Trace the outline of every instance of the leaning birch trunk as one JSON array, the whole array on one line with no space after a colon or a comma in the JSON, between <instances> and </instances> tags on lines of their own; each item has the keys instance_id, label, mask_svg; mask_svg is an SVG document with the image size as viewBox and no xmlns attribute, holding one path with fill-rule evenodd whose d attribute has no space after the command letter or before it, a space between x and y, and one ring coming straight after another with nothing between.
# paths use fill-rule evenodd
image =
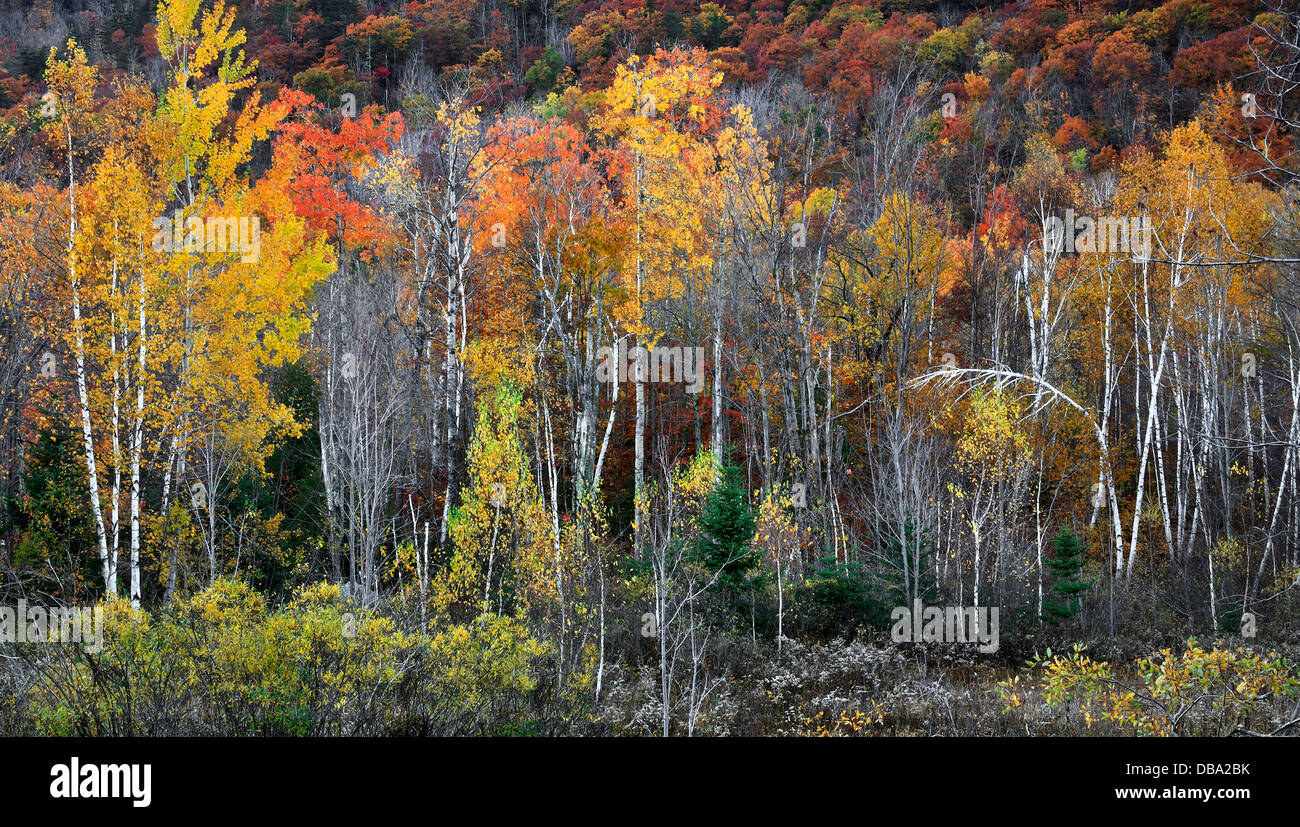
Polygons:
<instances>
[{"instance_id":1,"label":"leaning birch trunk","mask_svg":"<svg viewBox=\"0 0 1300 827\"><path fill-rule=\"evenodd\" d=\"M1147 467L1152 445L1159 402L1159 393L1165 366L1176 298L1177 267L1171 280L1165 327L1161 337L1158 359L1152 364L1154 345L1151 338L1151 321L1147 269L1144 264L1143 273L1143 304L1145 312L1144 326L1147 349L1146 358L1150 380L1147 415L1141 447L1134 507L1131 529L1129 553L1124 565L1125 585L1129 583L1136 557Z\"/></svg>"},{"instance_id":2,"label":"leaning birch trunk","mask_svg":"<svg viewBox=\"0 0 1300 827\"><path fill-rule=\"evenodd\" d=\"M1112 347L1112 334L1113 312L1110 284L1108 280L1105 286L1105 297L1103 317L1103 409L1102 416L1097 432L1102 457L1099 466L1099 483L1104 487L1109 487L1109 482L1105 468L1108 455L1104 442L1104 435L1108 429L1114 385ZM1089 528L1095 525L1101 506L1094 500L1092 512L1089 523ZM1120 564L1118 555L1122 554L1121 548L1117 547L1117 570Z\"/></svg>"},{"instance_id":3,"label":"leaning birch trunk","mask_svg":"<svg viewBox=\"0 0 1300 827\"><path fill-rule=\"evenodd\" d=\"M605 579L603 567L603 552L598 552L597 560L600 594L599 617L599 657L594 690L594 700L598 705L603 684L603 674L605 666L605 650L606 628L605 620L606 604L606 598Z\"/></svg>"},{"instance_id":4,"label":"leaning birch trunk","mask_svg":"<svg viewBox=\"0 0 1300 827\"><path fill-rule=\"evenodd\" d=\"M636 411L635 417L634 497L634 554L641 554L646 519L645 506L645 435L647 414L645 376L645 360L640 358L641 350L633 350L636 355L635 399ZM637 340L639 348L641 339L638 333Z\"/></svg>"},{"instance_id":5,"label":"leaning birch trunk","mask_svg":"<svg viewBox=\"0 0 1300 827\"><path fill-rule=\"evenodd\" d=\"M177 462L175 437L173 437L164 474L160 507L164 519L169 522L169 509L171 502L171 491L173 475L173 470ZM176 585L176 571L177 559L175 543L171 541L167 582L164 599L165 603L170 604L174 596ZM170 534L170 530L166 533Z\"/></svg>"},{"instance_id":6,"label":"leaning birch trunk","mask_svg":"<svg viewBox=\"0 0 1300 827\"><path fill-rule=\"evenodd\" d=\"M714 468L720 468L722 463L722 359L722 306L721 290L716 290L718 294L714 317L713 345L715 362L714 367L711 429L712 433Z\"/></svg>"},{"instance_id":7,"label":"leaning birch trunk","mask_svg":"<svg viewBox=\"0 0 1300 827\"><path fill-rule=\"evenodd\" d=\"M619 382L615 381L611 383L610 411L602 439L601 445L593 472L590 490L594 492L598 491L602 475L603 466L611 438L613 426L616 418L619 387ZM613 342L613 351L617 353L618 341L616 338Z\"/></svg>"},{"instance_id":8,"label":"leaning birch trunk","mask_svg":"<svg viewBox=\"0 0 1300 827\"><path fill-rule=\"evenodd\" d=\"M1300 424L1300 384L1293 364L1288 364L1288 372L1291 382L1291 424L1288 431L1287 446L1284 452L1284 461L1273 511L1270 521L1267 536L1266 546L1261 558L1256 575L1256 590L1263 577L1267 564L1272 555L1274 540L1287 480L1290 474L1293 463L1294 448L1300 435L1298 428ZM1247 588L1247 600L1252 596L1251 589Z\"/></svg>"},{"instance_id":9,"label":"leaning birch trunk","mask_svg":"<svg viewBox=\"0 0 1300 827\"><path fill-rule=\"evenodd\" d=\"M130 449L131 478L130 489L131 493L130 514L131 527L130 548L130 591L133 608L139 608L141 596L141 578L139 561L140 551L140 538L141 478L140 471L143 437L144 388L146 365L146 294L143 270L139 275L137 335L138 345L136 388L136 405Z\"/></svg>"},{"instance_id":10,"label":"leaning birch trunk","mask_svg":"<svg viewBox=\"0 0 1300 827\"><path fill-rule=\"evenodd\" d=\"M123 373L117 357L117 316L115 310L110 310L109 318L110 344L110 359L113 366L111 384L113 388L110 421L110 447L113 472L113 481L111 489L110 518L111 536L110 553L114 561L120 560L122 454L121 449L121 399L123 386L128 379ZM115 257L112 266L111 295L116 300L119 286L118 265Z\"/></svg>"},{"instance_id":11,"label":"leaning birch trunk","mask_svg":"<svg viewBox=\"0 0 1300 827\"><path fill-rule=\"evenodd\" d=\"M80 289L76 266L75 242L77 230L77 219L71 129L70 123L66 131L66 148L68 155L69 197L69 235L67 249L73 311L77 386L89 492L96 529L102 576L107 594L115 595L117 591L116 559L110 557L98 482L98 475L91 424L86 377L84 336L81 316Z\"/></svg>"},{"instance_id":12,"label":"leaning birch trunk","mask_svg":"<svg viewBox=\"0 0 1300 827\"><path fill-rule=\"evenodd\" d=\"M640 357L640 351L634 350L637 355L635 385L634 472L634 521L633 530L634 554L641 554L646 520L644 501L646 403L644 377L645 362ZM641 304L643 293L644 263L642 259L642 243L641 214L644 197L644 162L638 149L635 156L636 173L636 193L637 205L635 241L637 259L635 273L638 323L644 321L644 310ZM636 346L640 347L642 335L639 328L636 334ZM641 94L639 80L637 86L638 100Z\"/></svg>"}]
</instances>

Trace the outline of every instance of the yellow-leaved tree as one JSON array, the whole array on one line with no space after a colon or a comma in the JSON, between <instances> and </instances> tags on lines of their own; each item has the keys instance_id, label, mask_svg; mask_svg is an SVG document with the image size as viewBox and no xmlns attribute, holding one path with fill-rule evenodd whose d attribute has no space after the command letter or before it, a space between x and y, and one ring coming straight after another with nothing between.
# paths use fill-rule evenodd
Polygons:
<instances>
[{"instance_id":1,"label":"yellow-leaved tree","mask_svg":"<svg viewBox=\"0 0 1300 827\"><path fill-rule=\"evenodd\" d=\"M234 11L218 0L204 10L198 0L163 0L158 7L160 53L170 66L169 85L159 108L158 165L167 202L160 230L170 229L174 239L164 266L173 286L168 317L177 328L161 358L177 381L170 394L163 507L167 512L173 474L190 495L187 502L202 525L208 583L218 577L217 544L221 494L241 472L259 473L276 436L298 431L288 408L274 400L264 378L265 369L298 359L300 339L309 327L306 302L312 287L334 269L332 252L324 236L310 241L303 219L292 209L287 184L295 170L278 163L253 187L246 171L255 144L268 138L287 113L282 103L263 106L256 90L236 109L237 97L253 83L256 63L246 62L241 47L246 35L234 27ZM173 545L167 568L167 595L176 591L179 558Z\"/></svg>"},{"instance_id":2,"label":"yellow-leaved tree","mask_svg":"<svg viewBox=\"0 0 1300 827\"><path fill-rule=\"evenodd\" d=\"M722 80L722 74L709 69L701 52L659 52L644 61L635 56L619 67L605 95L605 110L593 119L593 125L611 143L611 169L619 185L618 210L631 235L622 267L625 298L612 309L617 323L643 348L652 348L662 333L655 330L646 311L653 303L681 295L687 283L701 278L712 266L717 233L709 230L708 212L715 186L716 164L712 136L716 133L721 113L713 92ZM641 551L644 538L648 493L645 488L645 430L647 418L647 377L638 369L635 374L634 547Z\"/></svg>"},{"instance_id":3,"label":"yellow-leaved tree","mask_svg":"<svg viewBox=\"0 0 1300 827\"><path fill-rule=\"evenodd\" d=\"M253 187L247 169L255 143L267 138L286 113L282 105L263 106L255 92L236 109L236 98L252 83L255 64L245 64L233 11L219 1L202 11L199 0L162 0L158 7L160 53L169 66L166 89L159 100L142 87L121 86L115 99L98 103L93 96L99 78L82 50L70 41L64 59L52 53L46 76L57 110L47 127L68 153L67 320L55 328L73 358L81 434L105 592L117 594L122 512L129 514L130 597L137 606L141 597L142 475L151 470L162 473L160 514L187 522L173 487L186 488L185 500L202 525L209 584L215 577L220 494L239 473L259 473L276 435L297 430L288 408L273 401L264 370L298 358L298 341L309 325L305 302L313 285L334 267L325 240L310 241L286 194L291 169L276 165ZM85 172L77 169L79 145L102 145L99 160ZM176 587L180 544L172 543L166 568L168 598ZM143 468L146 456L162 459L158 468Z\"/></svg>"},{"instance_id":4,"label":"yellow-leaved tree","mask_svg":"<svg viewBox=\"0 0 1300 827\"><path fill-rule=\"evenodd\" d=\"M451 521L450 533L454 548L450 564L434 588L437 609L458 619L487 614L510 615L526 611L555 596L555 583L550 574L553 563L552 531L525 452L520 430L524 402L520 393L507 383L480 401L477 421L468 454L469 481Z\"/></svg>"}]
</instances>

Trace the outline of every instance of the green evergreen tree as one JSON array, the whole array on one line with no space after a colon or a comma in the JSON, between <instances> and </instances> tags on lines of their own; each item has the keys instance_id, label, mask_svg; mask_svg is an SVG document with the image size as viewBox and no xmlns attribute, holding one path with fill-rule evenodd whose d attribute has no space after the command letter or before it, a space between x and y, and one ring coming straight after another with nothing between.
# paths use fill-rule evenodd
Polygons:
<instances>
[{"instance_id":1,"label":"green evergreen tree","mask_svg":"<svg viewBox=\"0 0 1300 827\"><path fill-rule=\"evenodd\" d=\"M91 591L98 575L98 561L93 552L96 536L89 510L89 497L80 446L74 433L63 418L50 417L53 426L40 432L28 452L23 495L10 501L5 509L8 526L0 526L0 537L16 529L18 541L11 557L14 570L35 578L30 585L71 600L83 598Z\"/></svg>"},{"instance_id":2,"label":"green evergreen tree","mask_svg":"<svg viewBox=\"0 0 1300 827\"><path fill-rule=\"evenodd\" d=\"M1054 624L1074 616L1081 609L1081 595L1089 590L1092 584L1082 579L1081 575L1086 559L1082 542L1069 526L1060 529L1052 542L1053 553L1047 560L1048 569L1057 580L1051 588L1051 596L1045 599L1043 605L1043 617Z\"/></svg>"},{"instance_id":3,"label":"green evergreen tree","mask_svg":"<svg viewBox=\"0 0 1300 827\"><path fill-rule=\"evenodd\" d=\"M547 44L541 57L525 72L524 81L535 93L543 97L554 88L557 79L564 68L564 61L562 55L553 47Z\"/></svg>"},{"instance_id":4,"label":"green evergreen tree","mask_svg":"<svg viewBox=\"0 0 1300 827\"><path fill-rule=\"evenodd\" d=\"M267 486L261 473L246 473L231 494L233 513L256 515L256 524L271 520L278 514L284 516L279 526L284 543L259 543L254 546L245 568L257 586L271 594L284 595L300 584L302 570L316 571L330 564L324 542L324 528L318 517L325 509L317 404L318 385L304 359L280 368L274 375L273 387L276 401L291 407L296 421L304 424L302 434L283 439L265 461L266 471L277 483Z\"/></svg>"},{"instance_id":5,"label":"green evergreen tree","mask_svg":"<svg viewBox=\"0 0 1300 827\"><path fill-rule=\"evenodd\" d=\"M840 636L846 643L854 641L859 629L880 629L888 627L890 608L879 594L880 583L860 563L852 561L841 562L830 555L819 559L811 576L795 588L792 594L788 628L819 641L827 641Z\"/></svg>"},{"instance_id":6,"label":"green evergreen tree","mask_svg":"<svg viewBox=\"0 0 1300 827\"><path fill-rule=\"evenodd\" d=\"M735 598L744 592L751 591L759 584L753 570L761 563L761 550L754 547L751 541L755 531L755 517L740 480L739 468L725 464L720 470L718 481L704 502L699 520L701 535L696 544L693 561L702 568L705 579L719 573L711 590Z\"/></svg>"}]
</instances>

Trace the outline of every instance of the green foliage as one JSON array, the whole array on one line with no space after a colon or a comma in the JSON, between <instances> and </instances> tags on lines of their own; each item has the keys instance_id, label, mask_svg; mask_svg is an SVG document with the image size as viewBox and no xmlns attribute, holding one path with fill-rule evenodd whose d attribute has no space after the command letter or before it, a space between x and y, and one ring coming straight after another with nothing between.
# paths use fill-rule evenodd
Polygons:
<instances>
[{"instance_id":1,"label":"green foliage","mask_svg":"<svg viewBox=\"0 0 1300 827\"><path fill-rule=\"evenodd\" d=\"M480 400L477 422L467 456L470 478L462 493L462 504L454 511L448 530L455 548L450 565L435 586L439 609L462 621L491 611L504 616L527 610L534 602L551 594L553 549L551 532L525 449L520 421L524 414L524 402L519 391L506 382L491 397Z\"/></svg>"},{"instance_id":2,"label":"green foliage","mask_svg":"<svg viewBox=\"0 0 1300 827\"><path fill-rule=\"evenodd\" d=\"M342 103L342 95L350 93L356 96L358 111L362 106L366 85L353 79L352 72L339 67L311 67L293 77L293 86L314 96L324 104L331 107L339 107Z\"/></svg>"},{"instance_id":3,"label":"green foliage","mask_svg":"<svg viewBox=\"0 0 1300 827\"><path fill-rule=\"evenodd\" d=\"M972 44L969 38L962 29L941 29L917 46L917 58L924 63L933 64L940 72L955 72L959 67L962 60L970 57Z\"/></svg>"},{"instance_id":4,"label":"green foliage","mask_svg":"<svg viewBox=\"0 0 1300 827\"><path fill-rule=\"evenodd\" d=\"M28 587L74 599L99 576L95 559L90 552L96 544L95 528L89 512L84 461L75 433L63 418L51 418L53 425L41 431L28 452L24 494L6 503L4 519L19 535L12 563L17 572L35 578Z\"/></svg>"},{"instance_id":5,"label":"green foliage","mask_svg":"<svg viewBox=\"0 0 1300 827\"><path fill-rule=\"evenodd\" d=\"M703 567L707 578L718 572L714 590L726 593L734 593L750 588L751 575L761 562L761 551L752 545L755 528L755 517L742 486L738 468L726 464L720 470L717 481L704 502L699 519L701 535L692 554L693 562Z\"/></svg>"},{"instance_id":6,"label":"green foliage","mask_svg":"<svg viewBox=\"0 0 1300 827\"><path fill-rule=\"evenodd\" d=\"M1265 655L1217 645L1207 650L1191 638L1180 655L1166 648L1153 656L1139 659L1129 670L1089 657L1080 643L1066 655L1036 655L1026 666L1025 674L997 684L996 691L1007 704L1006 711L1023 706L1028 710L1066 708L1081 716L1088 729L1101 722L1111 725L1117 732L1159 736L1190 735L1226 736L1237 731L1251 732L1258 718L1265 720L1272 700L1300 695L1300 680L1293 666L1276 652ZM1030 693L1038 694L1046 706L1025 703Z\"/></svg>"},{"instance_id":7,"label":"green foliage","mask_svg":"<svg viewBox=\"0 0 1300 827\"><path fill-rule=\"evenodd\" d=\"M544 95L548 93L554 88L556 80L564 67L563 56L551 46L547 44L542 55L526 72L524 78L525 83L537 94Z\"/></svg>"},{"instance_id":8,"label":"green foliage","mask_svg":"<svg viewBox=\"0 0 1300 827\"><path fill-rule=\"evenodd\" d=\"M886 627L889 617L889 606L881 600L870 576L861 564L854 562L840 562L827 556L819 560L814 573L795 589L792 596L788 622L792 628L813 639L824 641L839 637L851 642L861 628L877 629Z\"/></svg>"},{"instance_id":9,"label":"green foliage","mask_svg":"<svg viewBox=\"0 0 1300 827\"><path fill-rule=\"evenodd\" d=\"M300 584L300 571L312 558L323 546L323 527L319 518L325 507L316 401L318 386L304 359L279 369L274 384L275 401L288 407L296 421L305 424L302 433L285 437L265 461L266 475L246 474L237 488L235 513L253 516L256 527L273 527L274 538L282 541L271 548L254 547L245 569L253 572L254 584L273 597L283 597L291 587Z\"/></svg>"},{"instance_id":10,"label":"green foliage","mask_svg":"<svg viewBox=\"0 0 1300 827\"><path fill-rule=\"evenodd\" d=\"M901 532L892 526L879 533L878 542L879 550L885 564L883 580L887 591L886 598L894 605L909 605L916 596L927 602L937 599L939 591L935 576L933 559L934 549L929 528L918 530L910 519L905 522ZM909 578L912 585L908 589Z\"/></svg>"},{"instance_id":11,"label":"green foliage","mask_svg":"<svg viewBox=\"0 0 1300 827\"><path fill-rule=\"evenodd\" d=\"M515 617L488 617L466 625L452 624L433 634L417 628L400 629L394 619L343 602L337 585L321 583L301 588L285 606L272 611L262 596L240 581L222 580L154 617L117 599L105 607L105 645L101 652L87 652L74 645L41 651L52 660L21 700L40 733L54 735L265 735L474 734L526 718L526 699L537 684L537 662L550 651Z\"/></svg>"},{"instance_id":12,"label":"green foliage","mask_svg":"<svg viewBox=\"0 0 1300 827\"><path fill-rule=\"evenodd\" d=\"M571 109L564 99L554 92L550 92L544 100L538 103L533 108L534 114L540 119L544 120L561 119L567 117Z\"/></svg>"},{"instance_id":13,"label":"green foliage","mask_svg":"<svg viewBox=\"0 0 1300 827\"><path fill-rule=\"evenodd\" d=\"M1091 583L1081 580L1081 574L1086 561L1086 555L1082 542L1069 526L1063 526L1052 541L1053 552L1047 561L1047 567L1056 580L1051 589L1052 597L1043 601L1043 616L1055 624L1076 614L1081 608L1081 596L1091 588Z\"/></svg>"},{"instance_id":14,"label":"green foliage","mask_svg":"<svg viewBox=\"0 0 1300 827\"><path fill-rule=\"evenodd\" d=\"M700 12L694 19L693 28L701 43L708 48L716 48L722 44L724 32L731 26L734 21L718 3L706 2L700 5Z\"/></svg>"}]
</instances>

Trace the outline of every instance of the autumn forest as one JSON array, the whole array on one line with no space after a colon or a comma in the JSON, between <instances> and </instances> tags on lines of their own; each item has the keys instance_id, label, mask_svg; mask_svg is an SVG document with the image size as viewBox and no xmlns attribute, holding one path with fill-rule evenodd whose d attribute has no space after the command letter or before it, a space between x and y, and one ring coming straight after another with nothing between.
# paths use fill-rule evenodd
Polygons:
<instances>
[{"instance_id":1,"label":"autumn forest","mask_svg":"<svg viewBox=\"0 0 1300 827\"><path fill-rule=\"evenodd\" d=\"M1289 0L716 0L0 0L0 733L8 735L1300 735L1300 8Z\"/></svg>"}]
</instances>

